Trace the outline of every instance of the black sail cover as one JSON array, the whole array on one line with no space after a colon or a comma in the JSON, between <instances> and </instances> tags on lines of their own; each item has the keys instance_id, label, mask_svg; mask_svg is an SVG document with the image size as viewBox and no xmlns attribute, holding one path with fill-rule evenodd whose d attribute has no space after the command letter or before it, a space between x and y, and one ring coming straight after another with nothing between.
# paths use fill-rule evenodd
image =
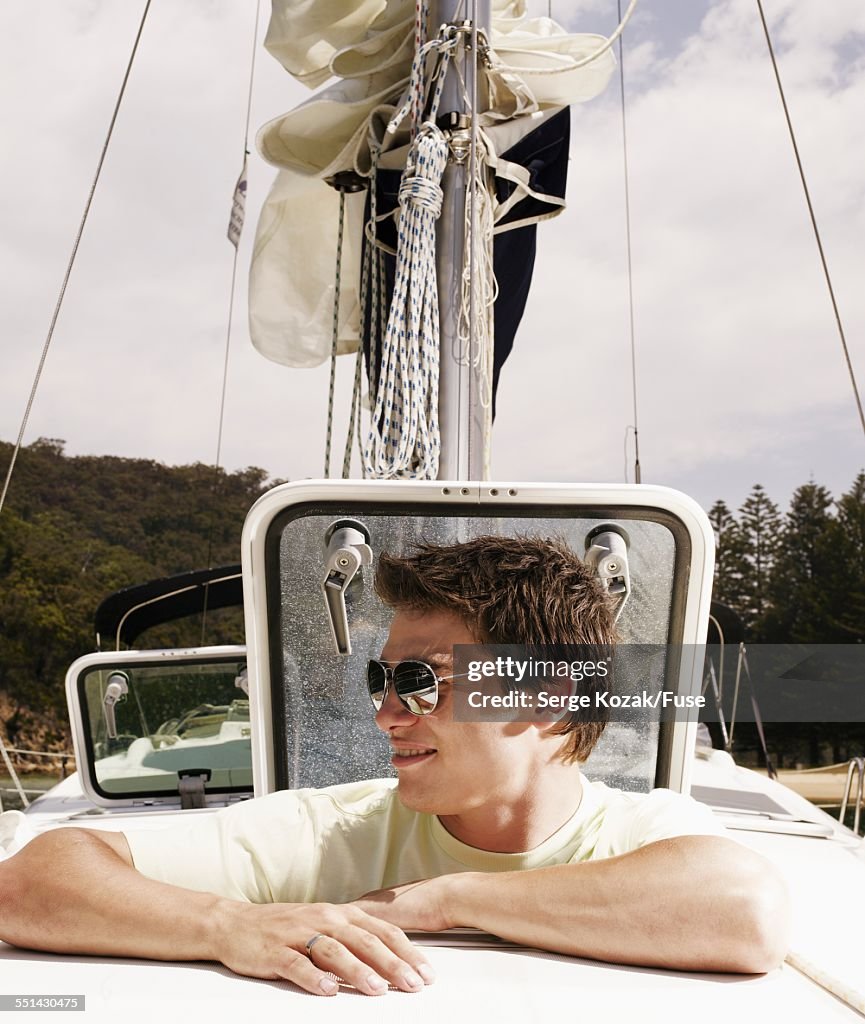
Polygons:
<instances>
[{"instance_id":1,"label":"black sail cover","mask_svg":"<svg viewBox=\"0 0 865 1024\"><path fill-rule=\"evenodd\" d=\"M560 213L565 199L570 135L570 109L565 107L546 119L501 154L500 162L520 165L528 174L529 188L496 224L493 246L493 266L498 289L494 312L493 416L495 414L495 398L502 367L512 350L516 334L526 306L533 273L536 250L537 221ZM379 168L376 178L377 216L398 212L398 195L402 171ZM386 216L378 221L377 236L388 249L396 251L397 245L396 216ZM505 204L517 187L511 179L498 175L494 179L497 204ZM396 257L384 250L385 285L388 303L393 292ZM366 361L369 366L371 304L368 300L364 315L363 343ZM380 360L381 347L376 345L377 361ZM365 219L370 216L368 198ZM380 370L380 364L374 373L377 380ZM384 324L379 328L383 336Z\"/></svg>"}]
</instances>

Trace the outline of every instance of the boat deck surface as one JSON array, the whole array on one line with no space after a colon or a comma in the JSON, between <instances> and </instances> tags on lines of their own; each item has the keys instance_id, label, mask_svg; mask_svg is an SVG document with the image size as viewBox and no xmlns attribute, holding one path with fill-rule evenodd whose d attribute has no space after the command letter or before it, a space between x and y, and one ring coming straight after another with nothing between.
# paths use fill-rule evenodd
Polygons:
<instances>
[{"instance_id":1,"label":"boat deck surface","mask_svg":"<svg viewBox=\"0 0 865 1024\"><path fill-rule=\"evenodd\" d=\"M179 1020L191 1015L215 1024L236 1021L252 1011L258 1019L296 1019L299 1012L307 1022L337 1019L350 1014L353 1023L411 1019L419 1022L475 1019L509 1022L555 1019L565 1006L579 1006L580 1018L619 1021L659 1018L671 1021L697 1020L704 1024L737 1021L782 1020L787 1024L863 1020L859 1014L823 991L789 965L762 976L695 974L617 966L531 950L429 947L426 954L437 973L437 982L416 995L392 991L381 997L367 997L347 988L334 998L314 997L288 983L241 978L216 963L162 963L140 960L55 955L15 949L0 943L0 989L5 992L85 995L87 1022L115 1022L119 1019Z\"/></svg>"}]
</instances>

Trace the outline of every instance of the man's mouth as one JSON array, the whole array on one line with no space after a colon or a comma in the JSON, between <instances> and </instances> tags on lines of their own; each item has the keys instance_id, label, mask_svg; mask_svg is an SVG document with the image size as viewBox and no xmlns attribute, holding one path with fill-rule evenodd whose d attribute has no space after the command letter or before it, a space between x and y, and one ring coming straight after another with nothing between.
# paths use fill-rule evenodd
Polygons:
<instances>
[{"instance_id":1,"label":"man's mouth","mask_svg":"<svg viewBox=\"0 0 865 1024\"><path fill-rule=\"evenodd\" d=\"M403 746L401 747L393 747L391 762L395 768L400 768L408 767L427 759L437 753L436 749L423 746Z\"/></svg>"}]
</instances>

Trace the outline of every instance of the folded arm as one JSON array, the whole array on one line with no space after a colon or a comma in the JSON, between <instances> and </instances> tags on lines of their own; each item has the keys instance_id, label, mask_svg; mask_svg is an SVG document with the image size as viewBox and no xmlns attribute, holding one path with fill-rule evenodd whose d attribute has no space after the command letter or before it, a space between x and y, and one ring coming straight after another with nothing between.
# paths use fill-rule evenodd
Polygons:
<instances>
[{"instance_id":1,"label":"folded arm","mask_svg":"<svg viewBox=\"0 0 865 1024\"><path fill-rule=\"evenodd\" d=\"M368 915L356 907L325 904L250 904L149 880L135 869L124 834L80 829L56 829L37 837L13 857L0 863L0 939L16 946L53 952L142 957L163 960L218 960L237 973L262 978L284 978L316 994L336 994L337 987L327 972L332 971L370 996L384 993L389 982L405 991L418 991L432 975L428 963L398 927ZM309 956L305 944L316 934L322 935Z\"/></svg>"},{"instance_id":2,"label":"folded arm","mask_svg":"<svg viewBox=\"0 0 865 1024\"><path fill-rule=\"evenodd\" d=\"M786 889L771 864L728 838L703 836L685 836L655 842L630 853L606 859L513 872L454 874L368 895L356 903L363 909L405 929L436 930L460 926L475 927L515 942L552 951L623 963L678 969L752 973L766 972L779 964L786 955L789 911Z\"/></svg>"}]
</instances>

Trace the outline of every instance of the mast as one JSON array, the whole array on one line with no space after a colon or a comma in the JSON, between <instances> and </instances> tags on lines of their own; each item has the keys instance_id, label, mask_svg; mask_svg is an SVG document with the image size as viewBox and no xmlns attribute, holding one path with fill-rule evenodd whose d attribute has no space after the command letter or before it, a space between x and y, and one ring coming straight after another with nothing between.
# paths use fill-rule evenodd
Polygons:
<instances>
[{"instance_id":1,"label":"mast","mask_svg":"<svg viewBox=\"0 0 865 1024\"><path fill-rule=\"evenodd\" d=\"M480 368L473 364L471 348L461 352L458 327L464 257L467 247L475 248L466 232L466 202L475 153L477 121L471 117L471 106L475 111L486 108L485 97L481 95L476 63L477 47L472 45L479 30L489 34L491 15L491 0L432 0L429 23L430 35L442 24L455 24L464 28L445 81L440 108L450 125L450 155L442 182L444 196L442 210L437 227L437 269L440 321L439 417L441 436L441 448L438 477L447 480L479 480L484 478L484 452L489 440L489 410L484 406ZM469 338L476 338L474 290L470 287ZM474 14L474 22L461 16Z\"/></svg>"}]
</instances>

